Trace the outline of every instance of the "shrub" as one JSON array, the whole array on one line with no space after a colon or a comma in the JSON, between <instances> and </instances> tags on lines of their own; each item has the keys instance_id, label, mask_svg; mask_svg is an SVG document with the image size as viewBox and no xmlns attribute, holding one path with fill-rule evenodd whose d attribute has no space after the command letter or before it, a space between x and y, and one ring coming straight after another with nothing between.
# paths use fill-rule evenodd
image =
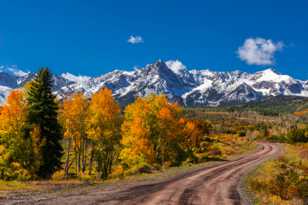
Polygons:
<instances>
[{"instance_id":1,"label":"shrub","mask_svg":"<svg viewBox=\"0 0 308 205\"><path fill-rule=\"evenodd\" d=\"M298 185L299 193L302 198L307 199L308 199L308 178L301 180Z\"/></svg>"},{"instance_id":2,"label":"shrub","mask_svg":"<svg viewBox=\"0 0 308 205\"><path fill-rule=\"evenodd\" d=\"M239 131L238 135L241 137L245 137L246 135L246 131L244 130L240 130L242 131Z\"/></svg>"},{"instance_id":3,"label":"shrub","mask_svg":"<svg viewBox=\"0 0 308 205\"><path fill-rule=\"evenodd\" d=\"M280 196L280 198L285 199L283 200L288 200L292 198L297 195L298 191L297 187L295 186L298 184L299 180L299 176L298 174L293 167L289 167L284 164L281 164L281 169L280 173L276 176L274 181L273 184L269 184L270 189L271 189L273 194Z\"/></svg>"},{"instance_id":4,"label":"shrub","mask_svg":"<svg viewBox=\"0 0 308 205\"><path fill-rule=\"evenodd\" d=\"M57 172L53 173L52 178L52 180L59 181L65 179L65 171L63 170L58 170L60 171L55 171Z\"/></svg>"},{"instance_id":5,"label":"shrub","mask_svg":"<svg viewBox=\"0 0 308 205\"><path fill-rule=\"evenodd\" d=\"M300 129L297 128L293 129L289 132L288 137L289 138L291 142L296 143L304 143L308 142L308 133L307 129Z\"/></svg>"},{"instance_id":6,"label":"shrub","mask_svg":"<svg viewBox=\"0 0 308 205\"><path fill-rule=\"evenodd\" d=\"M116 166L112 169L111 178L122 178L124 175L124 170L123 166L119 165L117 166Z\"/></svg>"},{"instance_id":7,"label":"shrub","mask_svg":"<svg viewBox=\"0 0 308 205\"><path fill-rule=\"evenodd\" d=\"M273 135L267 138L267 140L271 142L274 142L285 143L289 142L289 138L283 135L284 136Z\"/></svg>"}]
</instances>

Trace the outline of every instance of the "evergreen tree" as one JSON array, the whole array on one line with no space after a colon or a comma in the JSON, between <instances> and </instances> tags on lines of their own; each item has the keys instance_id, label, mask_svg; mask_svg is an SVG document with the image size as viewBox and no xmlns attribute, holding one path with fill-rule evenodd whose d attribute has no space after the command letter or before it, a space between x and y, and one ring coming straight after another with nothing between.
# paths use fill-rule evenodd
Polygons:
<instances>
[{"instance_id":1,"label":"evergreen tree","mask_svg":"<svg viewBox=\"0 0 308 205\"><path fill-rule=\"evenodd\" d=\"M48 69L49 68L42 68L32 82L28 89L27 97L28 105L27 121L28 127L26 131L28 136L32 137L33 145L34 149L37 156L36 159L39 165L37 169L36 174L39 178L50 178L53 173L60 168L61 164L61 158L63 151L60 142L62 138L61 128L58 122L57 115L58 106L55 97L52 93L52 83L53 85L52 75Z\"/></svg>"}]
</instances>

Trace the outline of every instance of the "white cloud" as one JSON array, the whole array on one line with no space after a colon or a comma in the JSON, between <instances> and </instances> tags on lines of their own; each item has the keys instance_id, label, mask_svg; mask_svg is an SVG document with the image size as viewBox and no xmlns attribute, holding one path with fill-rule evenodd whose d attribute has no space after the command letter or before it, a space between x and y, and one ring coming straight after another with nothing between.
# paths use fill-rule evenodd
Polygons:
<instances>
[{"instance_id":1,"label":"white cloud","mask_svg":"<svg viewBox=\"0 0 308 205\"><path fill-rule=\"evenodd\" d=\"M255 38L247 38L244 43L238 50L238 54L240 59L251 65L269 65L273 64L275 60L274 57L275 52L282 50L284 44L281 42L274 43L271 39Z\"/></svg>"},{"instance_id":2,"label":"white cloud","mask_svg":"<svg viewBox=\"0 0 308 205\"><path fill-rule=\"evenodd\" d=\"M142 37L141 36L137 36L131 35L128 39L128 43L133 44L139 44L144 42Z\"/></svg>"}]
</instances>

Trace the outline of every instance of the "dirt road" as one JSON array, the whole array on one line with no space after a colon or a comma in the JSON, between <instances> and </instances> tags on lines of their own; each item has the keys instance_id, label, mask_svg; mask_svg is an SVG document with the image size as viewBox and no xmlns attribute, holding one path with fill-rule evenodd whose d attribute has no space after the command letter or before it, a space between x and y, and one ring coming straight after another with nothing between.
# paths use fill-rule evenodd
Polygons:
<instances>
[{"instance_id":1,"label":"dirt road","mask_svg":"<svg viewBox=\"0 0 308 205\"><path fill-rule=\"evenodd\" d=\"M135 204L148 205L199 205L203 204L208 205L232 205L247 204L238 191L241 177L257 165L275 155L279 152L278 146L273 144L263 143L258 151L252 154L247 155L236 160L226 162L210 167L204 168L180 175L165 181L125 187L118 187L115 189L101 189L97 188L86 190L73 191L68 193L54 193L34 195L3 200L0 204L22 204L73 205L96 205L100 204L113 205L131 205Z\"/></svg>"}]
</instances>

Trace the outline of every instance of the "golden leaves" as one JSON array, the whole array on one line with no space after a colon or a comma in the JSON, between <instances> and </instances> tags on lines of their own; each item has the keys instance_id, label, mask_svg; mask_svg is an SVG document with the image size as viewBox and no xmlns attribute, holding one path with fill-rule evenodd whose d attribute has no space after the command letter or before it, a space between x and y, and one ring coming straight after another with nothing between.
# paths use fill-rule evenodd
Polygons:
<instances>
[{"instance_id":1,"label":"golden leaves","mask_svg":"<svg viewBox=\"0 0 308 205\"><path fill-rule=\"evenodd\" d=\"M87 115L88 103L86 97L81 93L75 93L71 98L64 100L61 111L60 112L60 118L62 122L62 125L64 129L64 138L74 138L77 144L80 144L80 140L82 136L85 132L85 122Z\"/></svg>"},{"instance_id":2,"label":"golden leaves","mask_svg":"<svg viewBox=\"0 0 308 205\"><path fill-rule=\"evenodd\" d=\"M22 126L24 125L26 113L26 101L24 96L24 92L21 90L13 90L7 98L6 102L2 108L0 114L0 122L1 120L0 127L0 132L9 134L9 133L13 134L17 134L19 133Z\"/></svg>"},{"instance_id":3,"label":"golden leaves","mask_svg":"<svg viewBox=\"0 0 308 205\"><path fill-rule=\"evenodd\" d=\"M113 135L112 132L114 132L119 122L120 109L118 105L112 96L112 90L105 88L103 88L93 95L89 107L89 112L88 116L87 121L88 126L87 133L90 138L94 140L98 140L105 137L109 138Z\"/></svg>"},{"instance_id":4,"label":"golden leaves","mask_svg":"<svg viewBox=\"0 0 308 205\"><path fill-rule=\"evenodd\" d=\"M181 132L179 121L179 118L181 110L178 105L169 102L165 96L159 96L151 95L144 98L139 98L133 103L127 106L124 112L125 113L124 120L121 131L122 135L122 140L121 142L124 147L120 155L121 159L126 163L134 166L134 163L140 163L144 161L149 164L156 163L157 158L161 153L163 148L166 152L167 151L166 147L169 141L178 140L179 132Z\"/></svg>"}]
</instances>

